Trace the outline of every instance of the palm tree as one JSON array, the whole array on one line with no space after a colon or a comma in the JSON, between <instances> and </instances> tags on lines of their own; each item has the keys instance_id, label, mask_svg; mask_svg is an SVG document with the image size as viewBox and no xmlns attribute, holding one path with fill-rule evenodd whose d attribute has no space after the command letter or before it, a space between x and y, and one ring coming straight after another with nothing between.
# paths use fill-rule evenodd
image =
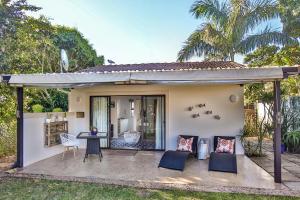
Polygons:
<instances>
[{"instance_id":1,"label":"palm tree","mask_svg":"<svg viewBox=\"0 0 300 200\"><path fill-rule=\"evenodd\" d=\"M198 0L191 7L190 11L197 19L202 17L207 19L208 23L204 23L196 31L191 34L178 54L178 60L181 61L188 60L194 56L204 56L205 59L226 60L234 61L234 55L238 53L245 54L253 50L258 47L264 46L268 44L277 44L281 45L298 43L295 39L290 38L288 35L275 30L272 30L268 27L256 34L250 34L261 23L275 18L279 16L277 3L271 0L234 0L226 1L210 0Z\"/></svg>"}]
</instances>

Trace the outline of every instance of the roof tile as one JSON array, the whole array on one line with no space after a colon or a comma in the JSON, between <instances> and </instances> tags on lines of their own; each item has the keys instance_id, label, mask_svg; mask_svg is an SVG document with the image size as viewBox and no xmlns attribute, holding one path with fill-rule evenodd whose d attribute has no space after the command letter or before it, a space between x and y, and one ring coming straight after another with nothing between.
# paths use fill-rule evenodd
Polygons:
<instances>
[{"instance_id":1,"label":"roof tile","mask_svg":"<svg viewBox=\"0 0 300 200\"><path fill-rule=\"evenodd\" d=\"M108 72L137 71L151 71L158 70L156 71L165 70L185 70L206 69L215 69L217 70L222 69L226 69L230 68L231 69L242 68L246 67L243 65L235 62L229 61L205 61L203 62L183 62L161 63L149 63L133 64L107 65L103 65L89 68L79 71L82 72Z\"/></svg>"}]
</instances>

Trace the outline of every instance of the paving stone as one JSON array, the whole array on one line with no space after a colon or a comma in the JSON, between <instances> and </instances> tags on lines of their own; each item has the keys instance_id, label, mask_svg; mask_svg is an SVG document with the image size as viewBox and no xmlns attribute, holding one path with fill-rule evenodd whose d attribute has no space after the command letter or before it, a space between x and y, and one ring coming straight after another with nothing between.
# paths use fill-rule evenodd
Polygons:
<instances>
[{"instance_id":1,"label":"paving stone","mask_svg":"<svg viewBox=\"0 0 300 200\"><path fill-rule=\"evenodd\" d=\"M274 171L274 166L264 167L261 166L263 169L269 173L273 173ZM286 172L290 172L283 168L281 169L282 171L282 173Z\"/></svg>"},{"instance_id":2,"label":"paving stone","mask_svg":"<svg viewBox=\"0 0 300 200\"><path fill-rule=\"evenodd\" d=\"M297 181L300 185L300 154L297 154L285 153L281 155L282 165L282 177L283 181L289 182L291 186L292 187L297 188L298 186ZM266 156L264 157L253 157L249 158L251 159L258 165L264 169L273 176L274 176L274 158L273 145L272 140L265 140L263 144L264 145L263 149Z\"/></svg>"},{"instance_id":3,"label":"paving stone","mask_svg":"<svg viewBox=\"0 0 300 200\"><path fill-rule=\"evenodd\" d=\"M296 176L295 175L288 172L282 172L282 180L284 183L287 182L300 182L300 178ZM274 172L271 172L270 175L274 176Z\"/></svg>"},{"instance_id":4,"label":"paving stone","mask_svg":"<svg viewBox=\"0 0 300 200\"><path fill-rule=\"evenodd\" d=\"M300 158L285 158L287 161L295 163L300 163Z\"/></svg>"},{"instance_id":5,"label":"paving stone","mask_svg":"<svg viewBox=\"0 0 300 200\"><path fill-rule=\"evenodd\" d=\"M299 178L300 178L300 174L293 174L296 176Z\"/></svg>"},{"instance_id":6,"label":"paving stone","mask_svg":"<svg viewBox=\"0 0 300 200\"><path fill-rule=\"evenodd\" d=\"M291 162L286 161L282 161L282 166L286 168L300 168L300 166L298 164Z\"/></svg>"},{"instance_id":7,"label":"paving stone","mask_svg":"<svg viewBox=\"0 0 300 200\"><path fill-rule=\"evenodd\" d=\"M300 182L294 182L290 181L292 182L284 182L285 185L289 188L293 190L295 190L299 191L300 189Z\"/></svg>"},{"instance_id":8,"label":"paving stone","mask_svg":"<svg viewBox=\"0 0 300 200\"><path fill-rule=\"evenodd\" d=\"M285 169L294 174L300 174L300 166L296 165L297 166L288 167L284 167Z\"/></svg>"}]
</instances>

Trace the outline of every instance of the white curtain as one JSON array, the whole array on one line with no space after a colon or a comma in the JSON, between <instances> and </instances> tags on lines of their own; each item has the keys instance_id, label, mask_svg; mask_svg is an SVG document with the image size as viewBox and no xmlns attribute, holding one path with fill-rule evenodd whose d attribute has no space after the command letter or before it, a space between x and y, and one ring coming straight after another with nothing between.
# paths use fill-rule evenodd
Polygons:
<instances>
[{"instance_id":1,"label":"white curtain","mask_svg":"<svg viewBox=\"0 0 300 200\"><path fill-rule=\"evenodd\" d=\"M104 136L108 136L108 101L107 97L93 97L93 107L92 105L93 111L92 109L93 117L93 126L95 126L98 130L98 132L102 132L101 135ZM107 147L107 139L101 139L101 147Z\"/></svg>"},{"instance_id":2,"label":"white curtain","mask_svg":"<svg viewBox=\"0 0 300 200\"><path fill-rule=\"evenodd\" d=\"M161 97L157 97L157 101L155 115L156 115L155 130L156 128L155 135L155 149L163 149L163 143L162 122L162 99Z\"/></svg>"},{"instance_id":3,"label":"white curtain","mask_svg":"<svg viewBox=\"0 0 300 200\"><path fill-rule=\"evenodd\" d=\"M140 117L141 109L141 101L140 99L136 99L134 105L135 103L134 114L134 131L142 131L140 130L141 122L141 115Z\"/></svg>"}]
</instances>

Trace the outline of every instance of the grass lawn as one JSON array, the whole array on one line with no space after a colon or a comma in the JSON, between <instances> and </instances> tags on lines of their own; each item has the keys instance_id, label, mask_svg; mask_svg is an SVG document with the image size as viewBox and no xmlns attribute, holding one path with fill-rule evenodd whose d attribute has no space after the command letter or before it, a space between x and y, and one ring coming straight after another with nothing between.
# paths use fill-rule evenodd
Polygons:
<instances>
[{"instance_id":1,"label":"grass lawn","mask_svg":"<svg viewBox=\"0 0 300 200\"><path fill-rule=\"evenodd\" d=\"M192 192L177 190L160 190L140 189L127 187L109 186L105 186L89 183L68 182L47 180L31 179L24 179L10 178L0 180L0 199L39 199L37 200L47 199L103 199L107 200L112 199L128 199L132 200L139 199L165 199L169 200L176 199L188 200L197 199L228 199L232 200L235 199L239 200L248 199L254 199L258 200L263 199L271 200L288 199L295 199L297 198L285 197L281 197L263 196L239 194L217 193Z\"/></svg>"}]
</instances>

